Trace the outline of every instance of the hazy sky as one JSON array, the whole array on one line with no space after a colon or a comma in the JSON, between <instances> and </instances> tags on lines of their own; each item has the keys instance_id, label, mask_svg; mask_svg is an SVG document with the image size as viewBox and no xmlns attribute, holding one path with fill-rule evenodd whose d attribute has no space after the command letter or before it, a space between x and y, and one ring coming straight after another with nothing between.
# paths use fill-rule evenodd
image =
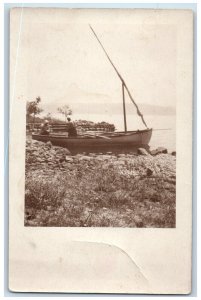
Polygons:
<instances>
[{"instance_id":1,"label":"hazy sky","mask_svg":"<svg viewBox=\"0 0 201 300\"><path fill-rule=\"evenodd\" d=\"M134 13L130 14L117 12L109 13L104 11L97 13L90 13L57 9L32 9L24 9L22 19L17 72L17 79L25 82L16 89L16 96L22 96L26 100L33 100L39 95L42 99L42 105L47 111L56 112L58 107L68 103L73 110L74 116L79 115L88 116L92 114L122 113L122 98L121 83L87 24L90 23L96 32L117 68L125 80L135 100L142 109L144 104L166 107L167 106L175 107L176 101L176 66L177 54L176 49L177 43L175 27L170 25L145 22ZM19 27L20 10L15 25ZM16 27L15 36L17 42L18 32ZM126 94L126 103L131 101Z\"/></svg>"}]
</instances>

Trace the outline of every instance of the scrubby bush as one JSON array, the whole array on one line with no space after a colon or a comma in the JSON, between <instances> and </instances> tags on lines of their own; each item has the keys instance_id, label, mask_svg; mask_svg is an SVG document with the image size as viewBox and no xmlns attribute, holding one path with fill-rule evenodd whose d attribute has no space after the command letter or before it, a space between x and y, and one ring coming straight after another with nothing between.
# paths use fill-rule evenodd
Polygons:
<instances>
[{"instance_id":1,"label":"scrubby bush","mask_svg":"<svg viewBox=\"0 0 201 300\"><path fill-rule=\"evenodd\" d=\"M26 191L25 196L25 205L27 208L44 209L48 207L49 206L53 207L57 207L62 204L62 200L65 196L66 191L65 190L59 183L58 179L51 181L49 181L45 180L47 179L34 177L30 178L30 177L26 179L26 183L25 187Z\"/></svg>"}]
</instances>

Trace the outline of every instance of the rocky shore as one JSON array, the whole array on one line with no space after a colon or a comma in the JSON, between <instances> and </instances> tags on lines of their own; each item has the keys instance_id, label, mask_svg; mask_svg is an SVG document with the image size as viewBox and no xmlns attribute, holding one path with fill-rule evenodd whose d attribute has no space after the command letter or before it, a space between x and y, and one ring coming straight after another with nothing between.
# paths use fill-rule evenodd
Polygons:
<instances>
[{"instance_id":1,"label":"rocky shore","mask_svg":"<svg viewBox=\"0 0 201 300\"><path fill-rule=\"evenodd\" d=\"M26 148L26 182L25 205L25 225L30 226L84 226L88 227L92 226L131 227L175 227L176 173L176 153L168 154L167 149L161 148L156 149L148 153L145 149L138 149L138 153L114 154L110 152L105 154L99 153L85 153L73 155L67 149L53 146L50 142L44 143L37 141L27 141Z\"/></svg>"}]
</instances>

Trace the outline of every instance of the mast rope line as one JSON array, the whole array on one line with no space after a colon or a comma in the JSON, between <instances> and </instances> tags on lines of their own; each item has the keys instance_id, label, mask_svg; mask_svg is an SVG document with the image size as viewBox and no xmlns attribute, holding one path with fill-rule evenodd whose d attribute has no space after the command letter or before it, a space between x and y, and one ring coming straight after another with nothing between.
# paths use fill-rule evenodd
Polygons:
<instances>
[{"instance_id":1,"label":"mast rope line","mask_svg":"<svg viewBox=\"0 0 201 300\"><path fill-rule=\"evenodd\" d=\"M90 24L89 25L89 26L93 33L100 45L109 61L113 67L121 81L127 92L130 99L136 108L138 116L140 116L144 125L145 125L147 129L148 127L144 119L143 115L140 111L137 104L135 102L125 82L123 78L119 72L118 71L114 64L110 58L102 44L94 30Z\"/></svg>"}]
</instances>

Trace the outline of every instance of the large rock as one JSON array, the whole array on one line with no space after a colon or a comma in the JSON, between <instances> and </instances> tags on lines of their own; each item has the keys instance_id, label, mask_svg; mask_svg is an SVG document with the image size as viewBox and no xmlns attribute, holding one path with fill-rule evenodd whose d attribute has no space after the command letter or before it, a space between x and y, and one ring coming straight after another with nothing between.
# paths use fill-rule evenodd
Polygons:
<instances>
[{"instance_id":1,"label":"large rock","mask_svg":"<svg viewBox=\"0 0 201 300\"><path fill-rule=\"evenodd\" d=\"M95 158L95 160L102 161L104 161L104 157L103 159L102 155L97 155Z\"/></svg>"},{"instance_id":2,"label":"large rock","mask_svg":"<svg viewBox=\"0 0 201 300\"><path fill-rule=\"evenodd\" d=\"M50 149L52 146L52 145L51 141L49 141L46 143L46 147L47 145Z\"/></svg>"},{"instance_id":3,"label":"large rock","mask_svg":"<svg viewBox=\"0 0 201 300\"><path fill-rule=\"evenodd\" d=\"M55 147L55 148L57 155L71 155L71 153L67 148L57 147L59 146Z\"/></svg>"},{"instance_id":4,"label":"large rock","mask_svg":"<svg viewBox=\"0 0 201 300\"><path fill-rule=\"evenodd\" d=\"M111 155L103 155L101 156L103 160L110 160L111 159Z\"/></svg>"},{"instance_id":5,"label":"large rock","mask_svg":"<svg viewBox=\"0 0 201 300\"><path fill-rule=\"evenodd\" d=\"M137 153L140 155L149 155L149 154L146 149L142 148L138 148Z\"/></svg>"},{"instance_id":6,"label":"large rock","mask_svg":"<svg viewBox=\"0 0 201 300\"><path fill-rule=\"evenodd\" d=\"M159 154L167 154L168 152L166 148L162 147L158 147L157 149L151 151L151 155L155 156Z\"/></svg>"},{"instance_id":7,"label":"large rock","mask_svg":"<svg viewBox=\"0 0 201 300\"><path fill-rule=\"evenodd\" d=\"M160 151L161 153L166 154L168 153L167 148L163 147L158 147L156 150Z\"/></svg>"},{"instance_id":8,"label":"large rock","mask_svg":"<svg viewBox=\"0 0 201 300\"><path fill-rule=\"evenodd\" d=\"M84 155L80 157L79 160L82 161L90 161L92 158L89 156Z\"/></svg>"},{"instance_id":9,"label":"large rock","mask_svg":"<svg viewBox=\"0 0 201 300\"><path fill-rule=\"evenodd\" d=\"M72 163L74 161L72 157L66 156L65 159L66 161Z\"/></svg>"},{"instance_id":10,"label":"large rock","mask_svg":"<svg viewBox=\"0 0 201 300\"><path fill-rule=\"evenodd\" d=\"M124 166L125 165L125 161L121 160L116 160L118 161L114 161L113 164L115 166Z\"/></svg>"},{"instance_id":11,"label":"large rock","mask_svg":"<svg viewBox=\"0 0 201 300\"><path fill-rule=\"evenodd\" d=\"M90 158L91 157L95 157L96 155L96 153L89 153Z\"/></svg>"}]
</instances>

